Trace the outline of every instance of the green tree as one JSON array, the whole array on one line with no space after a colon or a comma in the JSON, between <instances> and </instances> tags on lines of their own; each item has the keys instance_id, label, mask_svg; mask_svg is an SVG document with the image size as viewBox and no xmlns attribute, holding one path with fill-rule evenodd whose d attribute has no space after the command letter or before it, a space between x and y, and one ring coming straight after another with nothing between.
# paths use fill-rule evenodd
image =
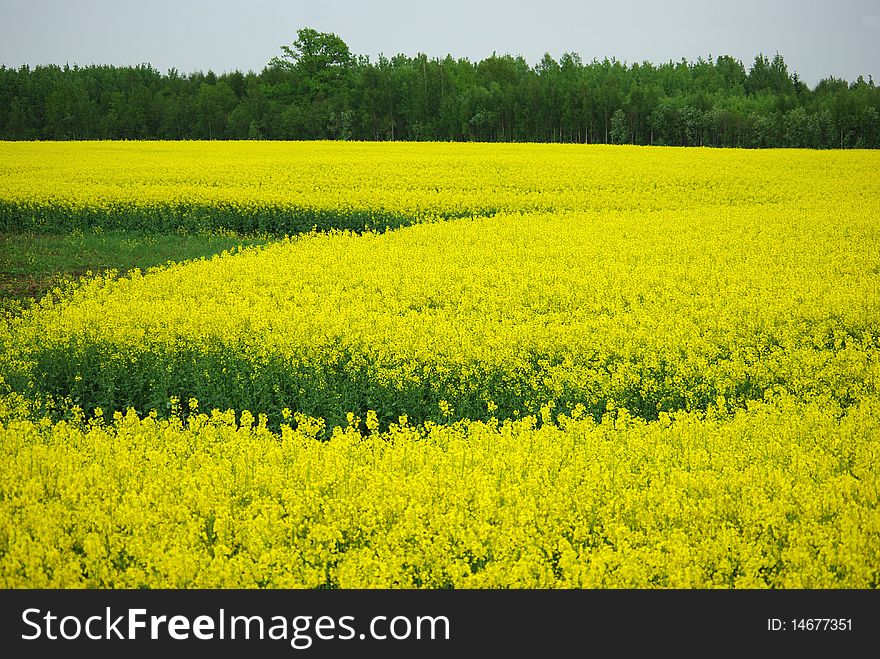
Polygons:
<instances>
[{"instance_id":1,"label":"green tree","mask_svg":"<svg viewBox=\"0 0 880 659\"><path fill-rule=\"evenodd\" d=\"M629 140L629 133L627 121L624 111L619 108L612 113L611 122L611 129L610 133L612 143L617 144L626 144Z\"/></svg>"},{"instance_id":2,"label":"green tree","mask_svg":"<svg viewBox=\"0 0 880 659\"><path fill-rule=\"evenodd\" d=\"M342 39L333 33L322 33L310 28L304 28L297 31L298 37L291 46L281 46L282 54L271 59L270 66L291 71L297 74L309 93L327 91L332 84L341 80L352 63L352 57L348 47Z\"/></svg>"},{"instance_id":3,"label":"green tree","mask_svg":"<svg viewBox=\"0 0 880 659\"><path fill-rule=\"evenodd\" d=\"M52 139L86 139L92 136L96 125L96 107L89 97L86 87L81 79L73 75L62 75L58 83L47 96L45 104L46 120L46 131Z\"/></svg>"},{"instance_id":4,"label":"green tree","mask_svg":"<svg viewBox=\"0 0 880 659\"><path fill-rule=\"evenodd\" d=\"M199 87L196 104L198 115L198 122L202 136L211 139L225 139L228 119L229 115L236 106L238 101L231 87L225 82L218 82L214 85L204 81Z\"/></svg>"}]
</instances>

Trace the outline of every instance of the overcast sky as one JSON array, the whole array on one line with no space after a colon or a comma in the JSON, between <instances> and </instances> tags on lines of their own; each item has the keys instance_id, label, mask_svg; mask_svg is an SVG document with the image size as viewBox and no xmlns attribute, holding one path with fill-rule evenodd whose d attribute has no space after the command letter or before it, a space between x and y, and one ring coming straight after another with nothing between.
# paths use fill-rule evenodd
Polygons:
<instances>
[{"instance_id":1,"label":"overcast sky","mask_svg":"<svg viewBox=\"0 0 880 659\"><path fill-rule=\"evenodd\" d=\"M0 0L0 64L14 67L49 63L130 65L148 62L163 73L173 67L182 72L201 71L261 70L282 45L294 42L298 28L307 27L338 34L354 53L376 57L378 53L465 57L476 61L493 53L523 55L533 65L547 52L556 57L565 52L578 52L584 60L615 57L626 62L660 62L730 54L749 66L758 52L772 56L777 50L810 86L830 75L852 80L861 74L880 83L880 0L730 0L721 4L710 0L633 0L594 2L567 0L435 0L427 3L416 0L79 0Z\"/></svg>"}]
</instances>

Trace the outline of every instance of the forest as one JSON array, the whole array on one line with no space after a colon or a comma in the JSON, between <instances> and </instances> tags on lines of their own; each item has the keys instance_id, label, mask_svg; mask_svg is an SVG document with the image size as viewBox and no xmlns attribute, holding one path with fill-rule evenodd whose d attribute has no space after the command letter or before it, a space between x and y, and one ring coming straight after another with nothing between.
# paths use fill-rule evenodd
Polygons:
<instances>
[{"instance_id":1,"label":"forest","mask_svg":"<svg viewBox=\"0 0 880 659\"><path fill-rule=\"evenodd\" d=\"M555 142L731 147L880 148L880 90L869 76L852 82L829 76L811 88L789 69L782 56L758 54L749 67L727 55L663 63L625 63L614 58L584 62L577 53L565 53L557 60L547 54L533 67L520 56L494 54L476 63L464 58L396 55L375 60L354 54L339 36L306 28L259 72L182 73L173 68L164 74L150 66L0 66L0 140L188 140L421 140L444 141Z\"/></svg>"}]
</instances>

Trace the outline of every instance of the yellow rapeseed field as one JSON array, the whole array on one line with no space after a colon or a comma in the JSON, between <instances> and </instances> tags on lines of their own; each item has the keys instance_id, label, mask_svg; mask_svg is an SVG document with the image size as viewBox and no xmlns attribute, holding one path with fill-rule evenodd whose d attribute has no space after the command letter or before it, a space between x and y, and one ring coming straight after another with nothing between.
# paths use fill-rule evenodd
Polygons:
<instances>
[{"instance_id":1,"label":"yellow rapeseed field","mask_svg":"<svg viewBox=\"0 0 880 659\"><path fill-rule=\"evenodd\" d=\"M51 296L0 326L0 585L18 586L421 587L877 587L880 582L880 393L880 154L866 152L748 151L540 145L279 143L0 143L0 221L10 232L106 226L157 230L228 229L285 235L269 246L117 277L104 276Z\"/></svg>"},{"instance_id":2,"label":"yellow rapeseed field","mask_svg":"<svg viewBox=\"0 0 880 659\"><path fill-rule=\"evenodd\" d=\"M880 544L880 479L876 469L880 440L880 402L875 398L839 419L815 404L759 403L727 420L709 420L681 412L665 423L646 423L619 415L598 425L587 419L537 427L530 421L432 426L426 431L396 426L386 433L365 435L347 426L322 443L305 424L273 434L247 414L197 415L186 430L178 422L119 415L109 425L15 421L0 429L0 583L4 587L764 587L877 587Z\"/></svg>"},{"instance_id":3,"label":"yellow rapeseed field","mask_svg":"<svg viewBox=\"0 0 880 659\"><path fill-rule=\"evenodd\" d=\"M412 219L482 215L504 211L621 210L638 212L683 209L808 205L819 203L864 205L877 202L878 162L877 152L757 151L561 145L301 142L111 142L67 143L0 142L0 228L61 229L98 223L107 226L158 228L211 226L279 232L313 226L354 229L363 224L382 229L385 222L406 223Z\"/></svg>"}]
</instances>

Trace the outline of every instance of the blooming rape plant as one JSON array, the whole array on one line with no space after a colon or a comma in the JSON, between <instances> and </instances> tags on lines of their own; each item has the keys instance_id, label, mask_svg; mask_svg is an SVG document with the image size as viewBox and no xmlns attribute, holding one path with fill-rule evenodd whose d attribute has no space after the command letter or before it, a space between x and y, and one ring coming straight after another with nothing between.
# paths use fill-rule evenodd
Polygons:
<instances>
[{"instance_id":1,"label":"blooming rape plant","mask_svg":"<svg viewBox=\"0 0 880 659\"><path fill-rule=\"evenodd\" d=\"M0 586L11 587L744 587L876 588L880 574L880 481L875 464L880 445L880 399L872 395L839 417L817 404L780 397L720 419L678 411L664 424L613 415L597 425L591 418L563 417L558 424L537 425L535 419L403 427L365 436L354 427L337 428L328 441L316 441L314 431L285 424L276 434L248 413L197 413L185 428L178 421L118 413L110 420L8 421L0 429Z\"/></svg>"},{"instance_id":2,"label":"blooming rape plant","mask_svg":"<svg viewBox=\"0 0 880 659\"><path fill-rule=\"evenodd\" d=\"M878 177L877 152L751 151L567 145L308 142L247 142L0 142L0 229L10 231L25 229L66 231L89 226L157 231L225 228L240 232L292 234L311 229L381 230L420 220L512 212L579 210L662 211L689 209L757 208L827 201L867 202L874 197Z\"/></svg>"},{"instance_id":3,"label":"blooming rape plant","mask_svg":"<svg viewBox=\"0 0 880 659\"><path fill-rule=\"evenodd\" d=\"M648 420L664 411L737 408L779 389L805 399L822 396L845 408L875 390L880 313L875 295L877 234L852 215L821 217L805 227L788 208L768 207L759 218L728 212L498 214L491 218L424 224L381 235L311 234L272 245L120 279L94 279L60 302L48 301L9 324L5 341L15 356L2 375L20 391L71 402L87 409L166 411L169 397L196 398L210 408L254 409L268 414L275 427L284 408L327 419L328 429L345 423L347 413L374 409L383 428L405 413L413 422L500 418L537 413L549 402L557 414L581 405L598 421L610 402Z\"/></svg>"},{"instance_id":4,"label":"blooming rape plant","mask_svg":"<svg viewBox=\"0 0 880 659\"><path fill-rule=\"evenodd\" d=\"M150 586L877 587L880 550L876 464L880 325L880 155L866 152L757 152L537 145L272 143L90 144L0 144L0 217L9 229L132 225L159 230L194 224L230 229L294 234L263 248L237 250L194 262L93 279L31 307L0 325L0 451L0 576L8 586Z\"/></svg>"}]
</instances>

